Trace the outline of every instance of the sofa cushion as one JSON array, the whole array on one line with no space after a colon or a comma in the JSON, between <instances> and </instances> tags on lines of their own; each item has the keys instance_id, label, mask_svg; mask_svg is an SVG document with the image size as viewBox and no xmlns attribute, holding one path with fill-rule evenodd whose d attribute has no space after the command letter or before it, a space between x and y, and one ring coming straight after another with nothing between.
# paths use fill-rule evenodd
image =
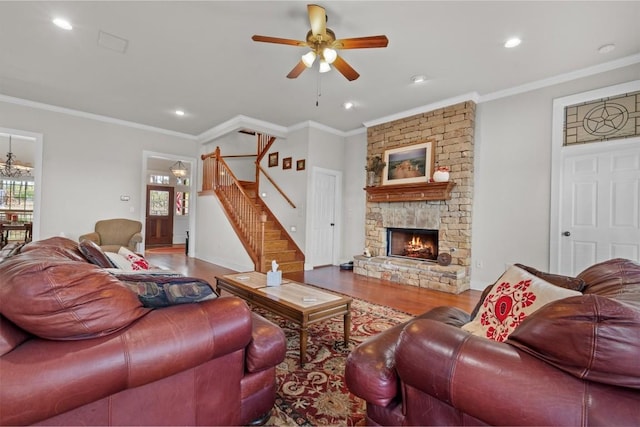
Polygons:
<instances>
[{"instance_id":1,"label":"sofa cushion","mask_svg":"<svg viewBox=\"0 0 640 427\"><path fill-rule=\"evenodd\" d=\"M614 385L640 389L640 301L621 301L603 296L591 294L586 294L582 296L563 299L547 305L528 317L509 337L508 343L581 379Z\"/></svg>"},{"instance_id":2,"label":"sofa cushion","mask_svg":"<svg viewBox=\"0 0 640 427\"><path fill-rule=\"evenodd\" d=\"M0 264L0 297L2 314L24 330L43 338L58 340L73 340L90 338L106 335L125 327L148 312L142 305L135 294L122 286L116 278L94 265L87 263L36 257L28 254L19 254Z\"/></svg>"},{"instance_id":3,"label":"sofa cushion","mask_svg":"<svg viewBox=\"0 0 640 427\"><path fill-rule=\"evenodd\" d=\"M110 268L115 267L100 247L94 242L88 239L83 239L78 245L78 247L81 252L89 262L103 268Z\"/></svg>"},{"instance_id":4,"label":"sofa cushion","mask_svg":"<svg viewBox=\"0 0 640 427\"><path fill-rule=\"evenodd\" d=\"M84 256L80 251L76 242L70 239L56 236L47 239L31 242L25 245L21 248L20 253L28 253L34 256L49 256L58 259L66 259L75 261L88 262Z\"/></svg>"},{"instance_id":5,"label":"sofa cushion","mask_svg":"<svg viewBox=\"0 0 640 427\"><path fill-rule=\"evenodd\" d=\"M578 277L584 280L586 284L584 293L595 294L621 300L640 301L640 264L636 262L626 259L616 258L599 263L589 267L579 274Z\"/></svg>"},{"instance_id":6,"label":"sofa cushion","mask_svg":"<svg viewBox=\"0 0 640 427\"><path fill-rule=\"evenodd\" d=\"M502 342L516 329L527 316L551 301L572 296L581 295L580 292L556 286L516 266L511 266L500 278L483 300L481 308L472 321L464 325L462 329L477 335Z\"/></svg>"}]
</instances>

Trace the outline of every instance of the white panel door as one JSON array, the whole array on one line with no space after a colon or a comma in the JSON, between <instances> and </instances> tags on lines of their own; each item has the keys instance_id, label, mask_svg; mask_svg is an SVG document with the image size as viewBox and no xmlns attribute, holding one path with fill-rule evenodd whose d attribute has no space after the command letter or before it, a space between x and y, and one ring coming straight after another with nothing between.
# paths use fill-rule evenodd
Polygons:
<instances>
[{"instance_id":1,"label":"white panel door","mask_svg":"<svg viewBox=\"0 0 640 427\"><path fill-rule=\"evenodd\" d=\"M640 261L640 145L636 147L594 152L571 154L566 155L563 162L563 179L561 207L560 273L570 275L576 275L592 264L617 257Z\"/></svg>"},{"instance_id":2,"label":"white panel door","mask_svg":"<svg viewBox=\"0 0 640 427\"><path fill-rule=\"evenodd\" d=\"M336 177L332 174L319 171L315 171L314 176L314 188L312 205L314 209L312 226L311 241L311 248L312 256L311 263L315 266L331 265L334 261L334 246L335 232L336 210Z\"/></svg>"}]
</instances>

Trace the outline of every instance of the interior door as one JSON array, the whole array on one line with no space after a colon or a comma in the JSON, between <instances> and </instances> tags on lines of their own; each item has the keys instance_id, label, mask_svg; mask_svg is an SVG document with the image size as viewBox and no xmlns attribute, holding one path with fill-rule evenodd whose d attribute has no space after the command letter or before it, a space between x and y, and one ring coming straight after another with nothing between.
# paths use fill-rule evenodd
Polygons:
<instances>
[{"instance_id":1,"label":"interior door","mask_svg":"<svg viewBox=\"0 0 640 427\"><path fill-rule=\"evenodd\" d=\"M170 246L173 242L174 193L174 188L169 186L161 186L147 185L146 208L145 247L162 246Z\"/></svg>"},{"instance_id":2,"label":"interior door","mask_svg":"<svg viewBox=\"0 0 640 427\"><path fill-rule=\"evenodd\" d=\"M575 150L574 154L567 154L563 161L563 178L561 204L560 270L562 274L576 275L592 264L613 258L622 257L640 262L640 146L613 149L608 143L601 143L597 151L580 149Z\"/></svg>"},{"instance_id":3,"label":"interior door","mask_svg":"<svg viewBox=\"0 0 640 427\"><path fill-rule=\"evenodd\" d=\"M312 260L313 266L331 265L334 261L334 251L336 220L336 176L317 170L314 174L314 183L313 202L314 212L312 226L311 242Z\"/></svg>"}]
</instances>

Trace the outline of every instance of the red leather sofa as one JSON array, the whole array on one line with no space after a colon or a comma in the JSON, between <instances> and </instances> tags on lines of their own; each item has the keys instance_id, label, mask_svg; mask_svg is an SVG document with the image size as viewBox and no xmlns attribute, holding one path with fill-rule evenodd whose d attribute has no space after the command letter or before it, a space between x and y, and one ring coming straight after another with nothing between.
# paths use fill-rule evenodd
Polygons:
<instances>
[{"instance_id":1,"label":"red leather sofa","mask_svg":"<svg viewBox=\"0 0 640 427\"><path fill-rule=\"evenodd\" d=\"M505 342L489 340L460 329L472 316L452 306L436 308L407 323L388 330L359 345L347 358L346 381L350 391L367 401L367 424L372 425L541 425L566 426L614 425L627 426L640 425L640 265L629 260L615 259L591 266L575 278L584 281L582 295L560 299L543 306L528 316L511 334Z\"/></svg>"},{"instance_id":2,"label":"red leather sofa","mask_svg":"<svg viewBox=\"0 0 640 427\"><path fill-rule=\"evenodd\" d=\"M154 309L144 308L135 294L102 269L87 262L73 241L61 237L27 244L18 254L0 262L0 425L244 425L267 421L275 399L275 368L285 357L285 338L281 329L263 318L251 313L244 301L234 297L220 297L213 300Z\"/></svg>"}]
</instances>

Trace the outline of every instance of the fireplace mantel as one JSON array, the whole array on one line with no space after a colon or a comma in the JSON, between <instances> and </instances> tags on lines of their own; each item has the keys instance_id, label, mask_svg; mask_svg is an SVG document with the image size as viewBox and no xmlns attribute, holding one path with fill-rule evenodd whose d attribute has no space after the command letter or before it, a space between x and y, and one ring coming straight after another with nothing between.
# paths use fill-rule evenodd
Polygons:
<instances>
[{"instance_id":1,"label":"fireplace mantel","mask_svg":"<svg viewBox=\"0 0 640 427\"><path fill-rule=\"evenodd\" d=\"M426 201L449 200L451 191L456 183L449 181L447 182L437 182L373 186L366 187L367 197L367 202L394 202L417 201Z\"/></svg>"}]
</instances>

